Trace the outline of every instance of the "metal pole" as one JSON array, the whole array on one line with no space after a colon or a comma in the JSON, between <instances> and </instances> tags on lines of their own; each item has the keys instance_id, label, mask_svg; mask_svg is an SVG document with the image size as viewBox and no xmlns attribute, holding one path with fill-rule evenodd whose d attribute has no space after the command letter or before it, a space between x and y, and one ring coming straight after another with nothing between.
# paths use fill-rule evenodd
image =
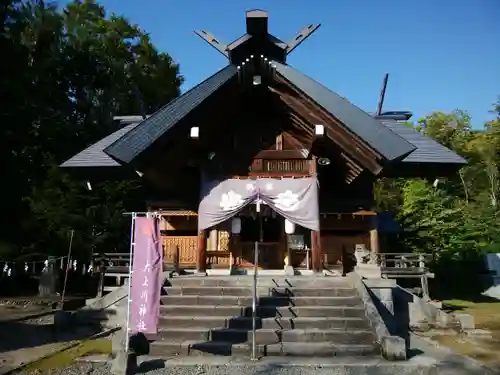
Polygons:
<instances>
[{"instance_id":1,"label":"metal pole","mask_svg":"<svg viewBox=\"0 0 500 375\"><path fill-rule=\"evenodd\" d=\"M252 353L251 360L258 360L256 346L256 329L257 309L256 311L257 305L257 282L258 264L259 246L256 240L254 250L254 270L252 290Z\"/></svg>"},{"instance_id":2,"label":"metal pole","mask_svg":"<svg viewBox=\"0 0 500 375\"><path fill-rule=\"evenodd\" d=\"M383 81L383 84L381 90L378 104L377 109L377 115L381 116L385 97L386 90L387 88L388 79L389 73L385 74Z\"/></svg>"},{"instance_id":3,"label":"metal pole","mask_svg":"<svg viewBox=\"0 0 500 375\"><path fill-rule=\"evenodd\" d=\"M126 324L125 341L125 352L128 353L129 347L129 334L130 326L129 328L130 320L130 303L132 302L131 297L131 284L133 260L133 252L135 245L135 238L134 234L135 228L135 221L136 215L132 213L130 239L131 237L130 245L130 249L129 256L130 254L129 267L128 287L127 308Z\"/></svg>"},{"instance_id":4,"label":"metal pole","mask_svg":"<svg viewBox=\"0 0 500 375\"><path fill-rule=\"evenodd\" d=\"M71 262L71 259L72 245L74 233L74 229L71 230L71 231L69 247L67 259L67 263L63 288L62 294L61 297L60 310L63 311L64 300L65 296L67 282L69 270ZM60 261L63 262L63 259Z\"/></svg>"},{"instance_id":5,"label":"metal pole","mask_svg":"<svg viewBox=\"0 0 500 375\"><path fill-rule=\"evenodd\" d=\"M257 281L258 273L259 251L259 242L256 240L254 250L254 271L252 287L252 351L251 360L258 360L257 354L256 341L256 337L257 301ZM261 203L259 193L257 194L256 211L259 216L259 240L262 244L263 240L262 216L261 214Z\"/></svg>"}]
</instances>

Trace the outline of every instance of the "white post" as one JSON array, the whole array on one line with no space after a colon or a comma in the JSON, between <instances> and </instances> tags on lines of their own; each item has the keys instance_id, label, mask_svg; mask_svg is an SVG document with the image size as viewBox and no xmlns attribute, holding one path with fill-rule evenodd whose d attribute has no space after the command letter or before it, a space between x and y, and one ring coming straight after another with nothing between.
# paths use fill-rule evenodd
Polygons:
<instances>
[{"instance_id":1,"label":"white post","mask_svg":"<svg viewBox=\"0 0 500 375\"><path fill-rule=\"evenodd\" d=\"M130 303L132 302L131 297L131 284L133 261L133 252L135 245L135 225L136 213L133 212L131 222L131 236L130 249L129 256L130 254L129 267L128 287L127 306L126 324L125 341L125 352L128 353L129 349L129 336L130 326L129 328L130 320Z\"/></svg>"}]
</instances>

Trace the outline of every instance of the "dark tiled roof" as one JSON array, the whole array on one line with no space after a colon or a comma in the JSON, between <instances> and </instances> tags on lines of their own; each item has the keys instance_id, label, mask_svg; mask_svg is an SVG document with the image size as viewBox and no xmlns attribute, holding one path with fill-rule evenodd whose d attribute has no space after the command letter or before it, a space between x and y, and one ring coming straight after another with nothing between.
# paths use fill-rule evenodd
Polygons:
<instances>
[{"instance_id":1,"label":"dark tiled roof","mask_svg":"<svg viewBox=\"0 0 500 375\"><path fill-rule=\"evenodd\" d=\"M394 160L410 153L416 148L413 145L405 140L375 119L369 114L348 101L313 79L305 75L299 71L287 65L282 64L278 62L274 62L277 71L280 75L322 107L332 115L339 120L351 131L362 139L371 147L388 160Z\"/></svg>"},{"instance_id":2,"label":"dark tiled roof","mask_svg":"<svg viewBox=\"0 0 500 375\"><path fill-rule=\"evenodd\" d=\"M105 148L104 152L115 159L125 163L129 163L167 132L170 128L181 120L219 89L223 86L237 74L237 69L234 65L229 65L216 73L201 83L166 105L152 115L133 129L125 134L110 145Z\"/></svg>"},{"instance_id":3,"label":"dark tiled roof","mask_svg":"<svg viewBox=\"0 0 500 375\"><path fill-rule=\"evenodd\" d=\"M105 153L103 150L125 134L135 128L140 122L136 122L128 125L116 131L90 146L63 163L60 167L67 168L103 167L117 167L121 165Z\"/></svg>"},{"instance_id":4,"label":"dark tiled roof","mask_svg":"<svg viewBox=\"0 0 500 375\"><path fill-rule=\"evenodd\" d=\"M409 155L403 159L403 162L414 163L425 163L448 164L466 164L466 160L451 150L430 138L420 133L413 128L397 122L398 121L384 120L380 120L382 124L409 142L417 147L417 149Z\"/></svg>"}]
</instances>

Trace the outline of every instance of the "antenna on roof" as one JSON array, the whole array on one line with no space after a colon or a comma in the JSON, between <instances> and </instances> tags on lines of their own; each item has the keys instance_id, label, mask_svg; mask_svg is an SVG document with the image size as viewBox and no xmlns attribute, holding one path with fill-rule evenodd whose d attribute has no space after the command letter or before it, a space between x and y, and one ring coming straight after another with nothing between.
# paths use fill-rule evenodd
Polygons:
<instances>
[{"instance_id":1,"label":"antenna on roof","mask_svg":"<svg viewBox=\"0 0 500 375\"><path fill-rule=\"evenodd\" d=\"M288 42L285 44L287 44L286 53L289 54L315 32L321 25L322 24L310 24L302 29L295 37Z\"/></svg>"},{"instance_id":2,"label":"antenna on roof","mask_svg":"<svg viewBox=\"0 0 500 375\"><path fill-rule=\"evenodd\" d=\"M388 78L389 74L387 72L384 77L384 78L380 94L377 110L376 115L379 116L382 114L382 110L385 97L386 90L387 88Z\"/></svg>"},{"instance_id":3,"label":"antenna on roof","mask_svg":"<svg viewBox=\"0 0 500 375\"><path fill-rule=\"evenodd\" d=\"M229 55L227 49L227 45L216 38L215 37L214 35L207 31L203 30L195 30L194 33L204 40L210 45L227 58L229 58Z\"/></svg>"}]
</instances>

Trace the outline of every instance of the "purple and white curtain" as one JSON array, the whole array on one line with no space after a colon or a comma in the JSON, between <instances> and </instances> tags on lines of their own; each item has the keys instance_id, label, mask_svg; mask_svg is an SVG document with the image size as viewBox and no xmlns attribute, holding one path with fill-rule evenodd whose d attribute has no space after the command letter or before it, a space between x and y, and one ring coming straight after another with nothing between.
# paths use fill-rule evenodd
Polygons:
<instances>
[{"instance_id":1,"label":"purple and white curtain","mask_svg":"<svg viewBox=\"0 0 500 375\"><path fill-rule=\"evenodd\" d=\"M203 230L221 223L235 216L248 205L259 200L293 223L315 231L319 231L318 186L316 177L307 178L297 178L277 179L265 178L254 180L230 179L223 181L213 181L204 185L203 193L198 212L198 229Z\"/></svg>"}]
</instances>

